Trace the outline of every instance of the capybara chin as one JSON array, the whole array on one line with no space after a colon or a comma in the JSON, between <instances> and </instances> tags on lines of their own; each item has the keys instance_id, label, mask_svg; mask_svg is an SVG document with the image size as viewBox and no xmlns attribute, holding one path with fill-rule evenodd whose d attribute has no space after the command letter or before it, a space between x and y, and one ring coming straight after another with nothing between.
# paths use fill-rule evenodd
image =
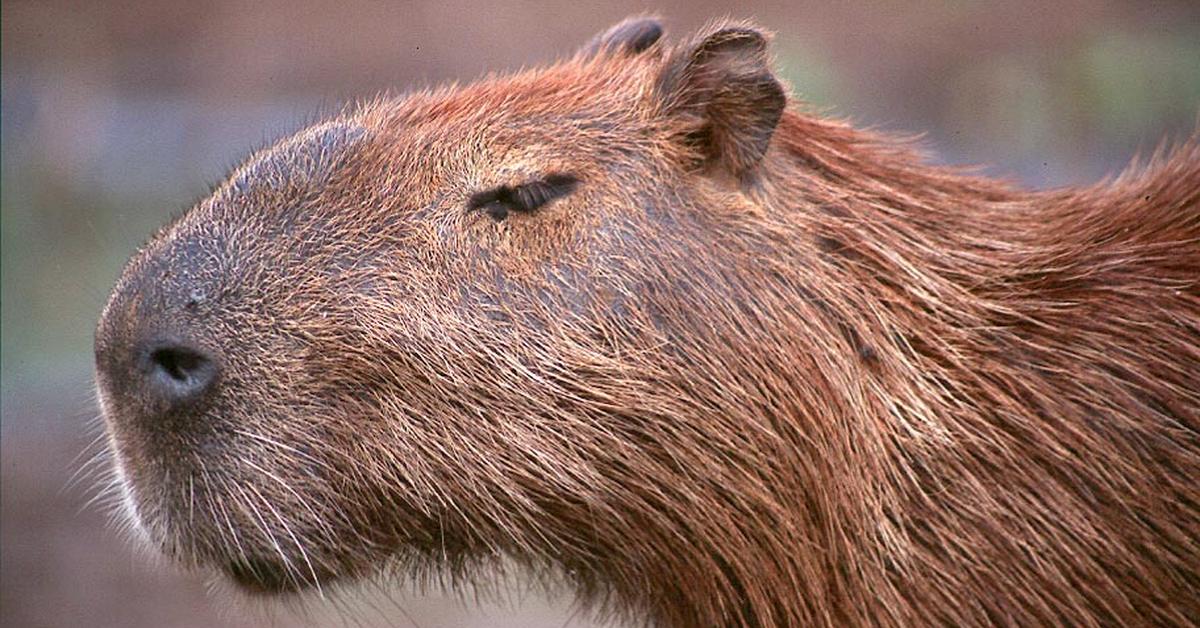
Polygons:
<instances>
[{"instance_id":1,"label":"capybara chin","mask_svg":"<svg viewBox=\"0 0 1200 628\"><path fill-rule=\"evenodd\" d=\"M681 43L666 44L656 21L636 18L613 27L568 59L542 69L362 104L254 155L207 198L155 235L128 263L100 319L95 344L97 377L108 433L129 514L153 545L185 565L219 570L251 592L288 592L373 576L435 574L452 587L482 576L497 560L560 575L586 601L662 626L1031 625L1184 625L1200 617L1200 147L1195 138L1102 186L1038 192L926 164L903 143L803 113L772 74L764 33L743 23L721 23Z\"/></svg>"}]
</instances>

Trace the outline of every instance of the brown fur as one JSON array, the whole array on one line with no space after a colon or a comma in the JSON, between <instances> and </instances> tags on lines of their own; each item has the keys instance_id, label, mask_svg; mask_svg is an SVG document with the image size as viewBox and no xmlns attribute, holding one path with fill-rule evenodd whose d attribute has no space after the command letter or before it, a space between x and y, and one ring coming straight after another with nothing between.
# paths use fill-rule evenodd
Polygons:
<instances>
[{"instance_id":1,"label":"brown fur","mask_svg":"<svg viewBox=\"0 0 1200 628\"><path fill-rule=\"evenodd\" d=\"M763 36L745 25L721 25L672 48L637 23L619 26L578 56L544 69L366 104L258 154L208 199L156 236L127 267L97 331L98 382L132 513L156 546L185 563L221 567L251 589L292 590L387 570L467 581L500 556L563 575L584 598L666 626L1187 624L1200 616L1200 144L1195 139L1117 179L1091 188L1033 192L925 164L902 143L788 109L766 62ZM221 358L221 386L201 409L164 427L111 372L146 325L166 325ZM467 206L474 193L567 172L579 186L534 212L516 212L499 222Z\"/></svg>"}]
</instances>

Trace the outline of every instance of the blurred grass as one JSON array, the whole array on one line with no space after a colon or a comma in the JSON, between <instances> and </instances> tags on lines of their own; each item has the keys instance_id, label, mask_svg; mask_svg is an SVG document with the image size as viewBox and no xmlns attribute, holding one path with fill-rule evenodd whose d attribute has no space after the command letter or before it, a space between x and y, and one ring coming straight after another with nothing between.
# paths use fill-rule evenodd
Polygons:
<instances>
[{"instance_id":1,"label":"blurred grass","mask_svg":"<svg viewBox=\"0 0 1200 628\"><path fill-rule=\"evenodd\" d=\"M1118 31L1092 40L1064 63L1062 81L1070 85L1072 73L1079 77L1081 98L1089 102L1092 128L1104 128L1118 141L1130 141L1156 133L1163 120L1195 118L1200 107L1200 39L1196 32L1158 33L1137 35Z\"/></svg>"},{"instance_id":2,"label":"blurred grass","mask_svg":"<svg viewBox=\"0 0 1200 628\"><path fill-rule=\"evenodd\" d=\"M1117 30L1098 34L1076 44L1053 50L1018 51L991 57L961 68L951 79L952 85L944 114L954 127L972 129L971 135L958 139L976 154L988 149L1003 153L1016 167L1016 174L1037 184L1066 183L1072 166L1085 159L1097 163L1097 175L1115 173L1138 152L1147 153L1162 140L1182 140L1190 133L1200 107L1200 40L1188 33L1128 33ZM1091 153L1081 156L1081 145Z\"/></svg>"},{"instance_id":3,"label":"blurred grass","mask_svg":"<svg viewBox=\"0 0 1200 628\"><path fill-rule=\"evenodd\" d=\"M794 36L781 35L774 41L777 51L775 59L778 73L793 93L817 111L831 109L844 102L849 93L844 85L838 81L836 67L816 46L804 43Z\"/></svg>"},{"instance_id":4,"label":"blurred grass","mask_svg":"<svg viewBox=\"0 0 1200 628\"><path fill-rule=\"evenodd\" d=\"M27 196L14 198L9 183L1 183L4 194L0 210L0 267L3 273L2 304L3 351L0 356L5 384L17 387L61 379L62 373L87 374L91 362L79 362L80 352L91 346L91 331L121 266L133 250L166 217L161 204L144 201L121 202L101 197L88 197L87 192L42 174L30 176L41 184L22 190Z\"/></svg>"}]
</instances>

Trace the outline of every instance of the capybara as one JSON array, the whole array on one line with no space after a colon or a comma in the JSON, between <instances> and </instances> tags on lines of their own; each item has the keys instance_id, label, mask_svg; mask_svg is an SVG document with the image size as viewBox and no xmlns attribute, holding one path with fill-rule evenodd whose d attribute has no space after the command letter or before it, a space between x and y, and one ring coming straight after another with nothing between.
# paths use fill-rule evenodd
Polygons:
<instances>
[{"instance_id":1,"label":"capybara","mask_svg":"<svg viewBox=\"0 0 1200 628\"><path fill-rule=\"evenodd\" d=\"M495 565L517 565L573 588L584 603L658 626L1032 625L1183 625L1200 619L1200 142L1195 137L1095 187L1034 191L926 163L904 142L804 113L773 76L764 33L745 23L720 23L677 45L664 42L657 21L642 17L616 25L568 59L544 68L358 105L255 154L197 206L158 232L128 263L100 319L95 342L97 381L125 511L151 546L186 566L222 573L251 593L285 593L367 578L429 578L453 588L487 580Z\"/></svg>"}]
</instances>

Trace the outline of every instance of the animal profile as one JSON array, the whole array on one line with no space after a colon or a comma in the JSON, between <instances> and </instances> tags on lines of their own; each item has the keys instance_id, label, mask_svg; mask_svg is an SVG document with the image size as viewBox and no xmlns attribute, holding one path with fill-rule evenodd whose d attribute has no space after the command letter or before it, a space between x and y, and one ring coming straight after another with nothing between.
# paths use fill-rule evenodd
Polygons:
<instances>
[{"instance_id":1,"label":"animal profile","mask_svg":"<svg viewBox=\"0 0 1200 628\"><path fill-rule=\"evenodd\" d=\"M745 22L722 22L674 42L652 18L632 18L547 67L361 103L254 154L208 197L152 237L129 261L102 315L95 338L97 382L126 515L148 544L180 564L229 579L247 592L275 596L388 576L430 578L453 588L484 580L502 560L564 580L584 603L657 626L1186 625L1200 617L1200 147L1194 138L1107 183L1038 192L928 163L905 142L811 114L772 69L768 34Z\"/></svg>"}]
</instances>

